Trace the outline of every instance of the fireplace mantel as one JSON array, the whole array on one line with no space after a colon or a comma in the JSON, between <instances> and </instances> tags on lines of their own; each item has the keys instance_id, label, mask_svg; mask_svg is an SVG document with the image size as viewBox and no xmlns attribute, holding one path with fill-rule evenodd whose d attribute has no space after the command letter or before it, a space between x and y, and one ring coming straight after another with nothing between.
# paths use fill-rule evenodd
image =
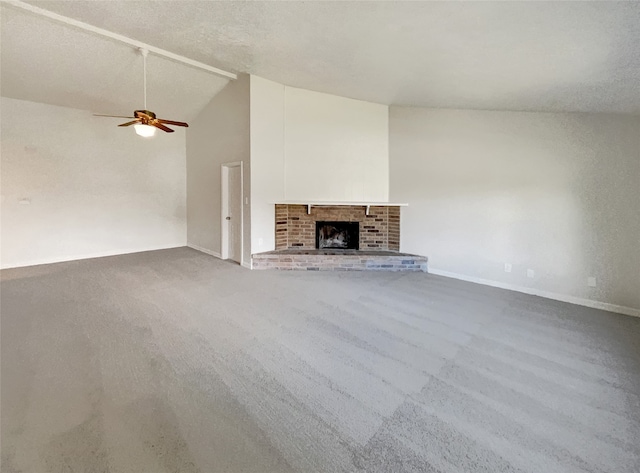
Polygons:
<instances>
[{"instance_id":1,"label":"fireplace mantel","mask_svg":"<svg viewBox=\"0 0 640 473\"><path fill-rule=\"evenodd\" d=\"M312 201L295 200L291 201L285 201L273 202L273 204L280 205L302 205L307 206L307 214L311 214L311 207L323 207L346 206L358 206L367 208L366 209L364 214L369 215L370 207L376 206L377 207L404 207L409 205L406 203L374 202L355 202L339 201L335 202L323 201Z\"/></svg>"}]
</instances>

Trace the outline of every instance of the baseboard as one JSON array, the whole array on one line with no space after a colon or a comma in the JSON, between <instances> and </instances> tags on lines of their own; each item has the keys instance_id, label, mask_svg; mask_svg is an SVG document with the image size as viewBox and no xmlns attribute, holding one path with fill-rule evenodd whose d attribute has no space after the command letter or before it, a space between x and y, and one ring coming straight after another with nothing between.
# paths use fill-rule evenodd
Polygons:
<instances>
[{"instance_id":1,"label":"baseboard","mask_svg":"<svg viewBox=\"0 0 640 473\"><path fill-rule=\"evenodd\" d=\"M221 259L221 254L217 252L201 247L197 245L191 244L187 244L188 247L196 250L201 252L215 257Z\"/></svg>"},{"instance_id":2,"label":"baseboard","mask_svg":"<svg viewBox=\"0 0 640 473\"><path fill-rule=\"evenodd\" d=\"M221 259L221 254L217 252L201 247L197 245L189 244L186 245L191 248L204 253L215 257ZM240 265L248 269L252 269L251 264L252 263L249 263L245 262Z\"/></svg>"},{"instance_id":3,"label":"baseboard","mask_svg":"<svg viewBox=\"0 0 640 473\"><path fill-rule=\"evenodd\" d=\"M640 309L636 309L628 307L587 299L521 286L489 280L431 268L427 271L432 274L484 285L505 289L528 294L588 307L638 317L640 317Z\"/></svg>"},{"instance_id":4,"label":"baseboard","mask_svg":"<svg viewBox=\"0 0 640 473\"><path fill-rule=\"evenodd\" d=\"M164 246L145 248L118 250L70 256L68 257L59 257L47 258L23 262L6 266L2 266L0 269L7 269L25 267L42 265L73 261L121 255L138 253L168 249L183 248L185 245L178 245L176 246Z\"/></svg>"}]
</instances>

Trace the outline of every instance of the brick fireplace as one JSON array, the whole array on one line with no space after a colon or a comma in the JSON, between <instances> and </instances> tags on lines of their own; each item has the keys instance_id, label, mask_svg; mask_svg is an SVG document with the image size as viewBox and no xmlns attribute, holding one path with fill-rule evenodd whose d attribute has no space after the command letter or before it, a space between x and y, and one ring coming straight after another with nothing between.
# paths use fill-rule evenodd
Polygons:
<instances>
[{"instance_id":1,"label":"brick fireplace","mask_svg":"<svg viewBox=\"0 0 640 473\"><path fill-rule=\"evenodd\" d=\"M327 206L314 206L287 204L276 204L276 250L287 249L316 249L317 236L316 231L316 222L322 221L331 222L359 222L359 250L381 251L386 250L399 251L400 225L400 208L396 206L371 206L367 215L367 207L355 205Z\"/></svg>"},{"instance_id":2,"label":"brick fireplace","mask_svg":"<svg viewBox=\"0 0 640 473\"><path fill-rule=\"evenodd\" d=\"M407 204L390 204L384 205L340 203L339 205L331 203L301 204L295 203L275 203L275 250L252 255L252 269L263 269L326 271L427 271L427 257L400 253L400 207Z\"/></svg>"}]
</instances>

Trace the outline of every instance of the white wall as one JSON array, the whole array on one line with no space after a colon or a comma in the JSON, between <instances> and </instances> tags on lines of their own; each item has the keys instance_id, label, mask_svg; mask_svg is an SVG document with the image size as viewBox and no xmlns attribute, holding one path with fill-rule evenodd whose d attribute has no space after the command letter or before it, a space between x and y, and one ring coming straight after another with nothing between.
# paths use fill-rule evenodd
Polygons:
<instances>
[{"instance_id":1,"label":"white wall","mask_svg":"<svg viewBox=\"0 0 640 473\"><path fill-rule=\"evenodd\" d=\"M388 201L389 172L388 149L388 107L384 106L286 86L254 76L251 76L251 109L252 249L253 253L273 250L275 246L274 202L285 200L318 201Z\"/></svg>"},{"instance_id":2,"label":"white wall","mask_svg":"<svg viewBox=\"0 0 640 473\"><path fill-rule=\"evenodd\" d=\"M221 164L233 162L244 162L244 192L243 201L250 202L251 170L250 166L249 97L249 77L241 74L237 80L231 82L219 92L193 121L187 132L187 218L188 245L219 256L221 251ZM243 204L244 225L243 262L249 264L251 249L251 210L249 204Z\"/></svg>"},{"instance_id":3,"label":"white wall","mask_svg":"<svg viewBox=\"0 0 640 473\"><path fill-rule=\"evenodd\" d=\"M462 277L523 288L530 292L554 294L640 309L640 118L630 116L436 110L390 107L390 187L392 200L409 202L409 207L402 210L401 250L429 256L430 269ZM597 288L587 287L588 276L597 277ZM506 262L513 264L513 273L504 273ZM525 275L528 268L536 271L533 280Z\"/></svg>"},{"instance_id":4,"label":"white wall","mask_svg":"<svg viewBox=\"0 0 640 473\"><path fill-rule=\"evenodd\" d=\"M285 87L285 199L290 200L345 201L371 201L386 202L389 196L388 111L387 106L289 87Z\"/></svg>"},{"instance_id":5,"label":"white wall","mask_svg":"<svg viewBox=\"0 0 640 473\"><path fill-rule=\"evenodd\" d=\"M251 207L252 253L273 250L275 246L275 225L274 202L283 201L285 192L284 171L284 96L285 86L256 76L251 76L250 81L251 109L250 113L251 143L251 185L252 203Z\"/></svg>"},{"instance_id":6,"label":"white wall","mask_svg":"<svg viewBox=\"0 0 640 473\"><path fill-rule=\"evenodd\" d=\"M170 135L160 133L152 139L142 139L131 129L118 128L119 119L96 118L86 111L17 100L2 97L1 141L2 227L1 266L5 268L179 246L186 244L185 187L185 134L181 129ZM23 205L18 202L27 198L31 205Z\"/></svg>"}]
</instances>

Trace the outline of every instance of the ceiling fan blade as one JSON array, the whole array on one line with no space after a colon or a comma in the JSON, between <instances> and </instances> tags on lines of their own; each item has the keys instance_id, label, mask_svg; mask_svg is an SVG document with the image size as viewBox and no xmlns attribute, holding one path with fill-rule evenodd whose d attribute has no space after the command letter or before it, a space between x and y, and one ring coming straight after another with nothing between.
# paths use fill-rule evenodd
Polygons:
<instances>
[{"instance_id":1,"label":"ceiling fan blade","mask_svg":"<svg viewBox=\"0 0 640 473\"><path fill-rule=\"evenodd\" d=\"M190 125L186 124L188 123L175 121L162 119L157 119L157 121L161 123L173 125L178 126L187 127Z\"/></svg>"},{"instance_id":2,"label":"ceiling fan blade","mask_svg":"<svg viewBox=\"0 0 640 473\"><path fill-rule=\"evenodd\" d=\"M175 131L163 125L156 120L154 120L154 121L149 124L153 126L154 126L166 132L171 133Z\"/></svg>"},{"instance_id":3,"label":"ceiling fan blade","mask_svg":"<svg viewBox=\"0 0 640 473\"><path fill-rule=\"evenodd\" d=\"M117 126L121 127L124 127L132 125L140 122L142 120L138 119L136 119L130 122L124 123Z\"/></svg>"},{"instance_id":4,"label":"ceiling fan blade","mask_svg":"<svg viewBox=\"0 0 640 473\"><path fill-rule=\"evenodd\" d=\"M107 115L97 114L93 114L93 116L103 117L120 118L134 118L136 117L128 116L119 116Z\"/></svg>"}]
</instances>

